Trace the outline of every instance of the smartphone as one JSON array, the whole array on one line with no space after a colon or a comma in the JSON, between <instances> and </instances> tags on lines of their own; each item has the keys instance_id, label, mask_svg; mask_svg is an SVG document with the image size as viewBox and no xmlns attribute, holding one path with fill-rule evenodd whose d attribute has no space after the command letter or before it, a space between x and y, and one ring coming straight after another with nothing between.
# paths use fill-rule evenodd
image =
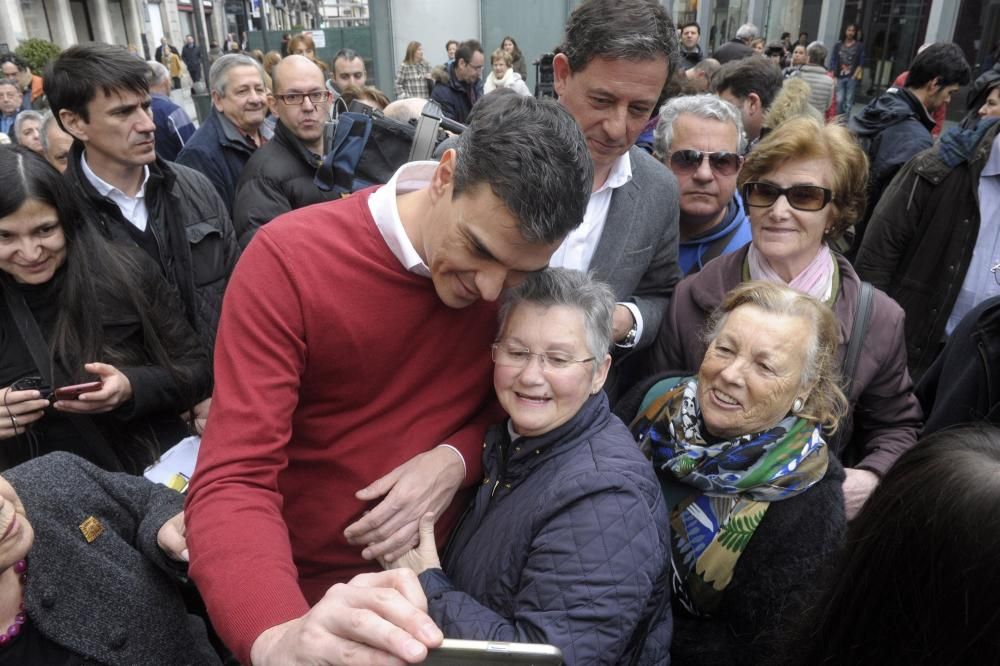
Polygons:
<instances>
[{"instance_id":1,"label":"smartphone","mask_svg":"<svg viewBox=\"0 0 1000 666\"><path fill-rule=\"evenodd\" d=\"M451 639L446 638L439 647L429 651L428 658L421 663L436 666L452 666L474 664L501 664L529 666L561 666L563 662L561 650L557 647L545 644L539 644L473 640Z\"/></svg>"},{"instance_id":2,"label":"smartphone","mask_svg":"<svg viewBox=\"0 0 1000 666\"><path fill-rule=\"evenodd\" d=\"M50 389L46 382L38 375L23 377L14 382L10 388L13 391L36 390L40 392L43 397L47 397L49 393Z\"/></svg>"},{"instance_id":3,"label":"smartphone","mask_svg":"<svg viewBox=\"0 0 1000 666\"><path fill-rule=\"evenodd\" d=\"M53 400L76 400L81 394L97 391L102 388L102 382L97 381L57 388L52 395Z\"/></svg>"}]
</instances>

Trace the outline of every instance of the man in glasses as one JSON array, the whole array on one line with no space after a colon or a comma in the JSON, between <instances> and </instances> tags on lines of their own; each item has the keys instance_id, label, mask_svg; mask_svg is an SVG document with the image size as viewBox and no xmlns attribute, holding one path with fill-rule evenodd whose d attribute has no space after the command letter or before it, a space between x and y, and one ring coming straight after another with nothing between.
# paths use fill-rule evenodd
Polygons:
<instances>
[{"instance_id":1,"label":"man in glasses","mask_svg":"<svg viewBox=\"0 0 1000 666\"><path fill-rule=\"evenodd\" d=\"M379 569L375 557L395 558L416 544L418 520L429 511L440 517L437 534L443 543L467 499L457 489L481 484L482 444L487 425L500 420L492 390L490 345L495 339L499 294L547 266L552 252L583 217L594 176L583 137L572 117L557 102L513 95L489 95L478 104L455 148L446 150L440 161L406 163L385 185L288 213L262 227L244 252L227 290L217 349L213 406L189 492L186 516L192 572L217 631L244 664L329 663L336 656L335 628L345 609L333 599L352 576ZM279 70L277 83L284 90L293 80ZM357 663L373 663L370 656L357 652ZM357 613L353 625L361 624L370 614Z\"/></svg>"},{"instance_id":2,"label":"man in glasses","mask_svg":"<svg viewBox=\"0 0 1000 666\"><path fill-rule=\"evenodd\" d=\"M447 67L448 81L437 81L432 91L431 99L438 103L446 117L464 124L473 106L483 95L483 81L482 77L485 61L482 47L477 40L469 40L460 44L455 52L454 61Z\"/></svg>"},{"instance_id":3,"label":"man in glasses","mask_svg":"<svg viewBox=\"0 0 1000 666\"><path fill-rule=\"evenodd\" d=\"M272 114L278 118L273 139L254 153L243 170L236 191L233 222L241 247L246 247L258 228L285 212L338 197L334 191L325 192L314 184L315 171L322 162L324 123L328 117L331 93L325 88L323 72L312 60L300 55L291 55L279 62L272 71L272 93L267 97Z\"/></svg>"},{"instance_id":4,"label":"man in glasses","mask_svg":"<svg viewBox=\"0 0 1000 666\"><path fill-rule=\"evenodd\" d=\"M737 189L737 177L742 164L743 133L741 116L734 106L713 95L695 95L671 98L662 108L654 137L654 153L676 176L680 190L679 243L679 266L684 275L699 271L709 260L744 246L751 238L750 224Z\"/></svg>"},{"instance_id":5,"label":"man in glasses","mask_svg":"<svg viewBox=\"0 0 1000 666\"><path fill-rule=\"evenodd\" d=\"M614 313L614 336L616 362L633 350L648 345L655 336L672 290L680 275L677 265L677 184L675 178L642 149L633 146L655 109L678 47L672 20L660 4L649 0L633 0L624 3L607 0L591 0L580 5L570 16L562 49L553 59L554 86L561 104L573 115L586 137L595 170L593 189L582 224L569 236L553 257L551 265L593 272L596 278L609 284L619 302ZM610 379L606 389L614 396L615 382Z\"/></svg>"}]
</instances>

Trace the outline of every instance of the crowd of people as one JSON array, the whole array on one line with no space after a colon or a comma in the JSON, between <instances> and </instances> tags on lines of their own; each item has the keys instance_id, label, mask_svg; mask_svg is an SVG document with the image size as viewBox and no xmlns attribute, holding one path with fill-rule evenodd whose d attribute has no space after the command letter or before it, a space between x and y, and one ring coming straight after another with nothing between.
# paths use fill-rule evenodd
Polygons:
<instances>
[{"instance_id":1,"label":"crowd of people","mask_svg":"<svg viewBox=\"0 0 1000 666\"><path fill-rule=\"evenodd\" d=\"M677 26L655 0L587 0L572 11L551 62L555 99L534 96L526 84L526 58L510 35L488 54L477 40L448 41L443 65L430 66L421 42L409 42L390 97L368 83L365 55L346 48L324 63L309 32L287 36L280 53L251 52L231 34L208 62L209 115L196 125L170 95L187 77L200 86L201 52L190 36L180 51L165 38L150 62L119 46L88 44L67 47L39 76L14 54L0 55L0 129L12 144L0 150L0 522L0 663L77 663L311 664L419 663L447 637L555 645L566 664L956 664L1000 661L990 570L1000 542L989 535L1000 478L1000 142L1000 68L973 78L963 51L952 43L925 45L897 83L855 111L855 93L866 76L864 45L854 24L832 49L801 34L768 44L749 23L706 58L698 23ZM321 175L340 155L326 132L356 100L413 127L429 99L454 123L431 159L405 162L374 187L331 189ZM201 437L186 495L141 477L190 436ZM962 123L944 123L943 110L960 87L971 84Z\"/></svg>"}]
</instances>

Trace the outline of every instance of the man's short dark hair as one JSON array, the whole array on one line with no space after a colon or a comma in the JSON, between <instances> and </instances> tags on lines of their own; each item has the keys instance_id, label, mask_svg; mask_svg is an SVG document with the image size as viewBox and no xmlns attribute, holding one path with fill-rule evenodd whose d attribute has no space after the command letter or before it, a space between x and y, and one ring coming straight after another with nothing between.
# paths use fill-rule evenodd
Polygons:
<instances>
[{"instance_id":1,"label":"man's short dark hair","mask_svg":"<svg viewBox=\"0 0 1000 666\"><path fill-rule=\"evenodd\" d=\"M457 48L455 54L454 59L456 63L460 60L462 60L468 65L476 52L484 53L482 46L477 40L471 39L460 43Z\"/></svg>"},{"instance_id":2,"label":"man's short dark hair","mask_svg":"<svg viewBox=\"0 0 1000 666\"><path fill-rule=\"evenodd\" d=\"M573 116L554 100L515 95L493 94L484 97L476 104L468 118L468 128L459 137L456 148L458 154L454 176L454 195L458 196L479 184L487 184L493 193L519 221L520 234L528 242L554 243L564 237L582 222L591 191L593 179L593 166L586 141Z\"/></svg>"},{"instance_id":3,"label":"man's short dark hair","mask_svg":"<svg viewBox=\"0 0 1000 666\"><path fill-rule=\"evenodd\" d=\"M723 65L713 78L712 83L713 90L718 93L728 91L737 98L744 99L751 93L756 93L760 99L764 109L768 109L782 87L783 79L781 69L767 58L753 57L749 57L729 62Z\"/></svg>"},{"instance_id":4,"label":"man's short dark hair","mask_svg":"<svg viewBox=\"0 0 1000 666\"><path fill-rule=\"evenodd\" d=\"M916 56L910 65L906 88L921 88L938 77L940 86L946 86L954 84L963 85L968 84L971 78L971 71L962 49L956 44L949 42L931 44Z\"/></svg>"},{"instance_id":5,"label":"man's short dark hair","mask_svg":"<svg viewBox=\"0 0 1000 666\"><path fill-rule=\"evenodd\" d=\"M5 86L10 86L14 87L17 92L21 92L18 82L14 79L8 78L0 78L0 87Z\"/></svg>"},{"instance_id":6,"label":"man's short dark hair","mask_svg":"<svg viewBox=\"0 0 1000 666\"><path fill-rule=\"evenodd\" d=\"M446 51L452 44L456 44L456 48L459 44L460 43L456 40L448 40L446 43Z\"/></svg>"},{"instance_id":7,"label":"man's short dark hair","mask_svg":"<svg viewBox=\"0 0 1000 666\"><path fill-rule=\"evenodd\" d=\"M698 32L700 36L701 29L699 23L694 21L683 24L681 27L681 32L690 27L695 27Z\"/></svg>"},{"instance_id":8,"label":"man's short dark hair","mask_svg":"<svg viewBox=\"0 0 1000 666\"><path fill-rule=\"evenodd\" d=\"M44 92L60 127L65 130L59 113L63 109L68 109L82 118L86 122L90 122L87 106L95 97L99 89L106 95L111 95L118 91L126 91L144 95L149 93L149 81L151 73L146 62L130 54L124 47L98 43L70 46L47 66L44 77Z\"/></svg>"},{"instance_id":9,"label":"man's short dark hair","mask_svg":"<svg viewBox=\"0 0 1000 666\"><path fill-rule=\"evenodd\" d=\"M9 62L14 63L20 72L24 72L27 67L27 63L19 56L12 52L8 52L0 55L0 65Z\"/></svg>"},{"instance_id":10,"label":"man's short dark hair","mask_svg":"<svg viewBox=\"0 0 1000 666\"><path fill-rule=\"evenodd\" d=\"M341 48L334 56L332 60L335 69L336 60L343 59L349 63L355 59L361 59L363 63L363 59L354 49L346 48Z\"/></svg>"},{"instance_id":11,"label":"man's short dark hair","mask_svg":"<svg viewBox=\"0 0 1000 666\"><path fill-rule=\"evenodd\" d=\"M631 60L648 60L663 57L671 64L671 72L678 57L678 48L675 29L668 13L659 3L652 0L588 0L573 11L566 25L565 39L559 50L568 58L571 69L575 72L582 71L594 57Z\"/></svg>"}]
</instances>

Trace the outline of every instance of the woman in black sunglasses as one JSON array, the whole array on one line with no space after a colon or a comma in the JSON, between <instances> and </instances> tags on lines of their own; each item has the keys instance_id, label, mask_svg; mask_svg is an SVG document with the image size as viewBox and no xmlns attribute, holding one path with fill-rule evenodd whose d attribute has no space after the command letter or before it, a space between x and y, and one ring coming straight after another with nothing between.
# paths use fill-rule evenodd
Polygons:
<instances>
[{"instance_id":1,"label":"woman in black sunglasses","mask_svg":"<svg viewBox=\"0 0 1000 666\"><path fill-rule=\"evenodd\" d=\"M850 403L849 414L830 445L847 467L843 489L848 517L853 517L897 458L914 445L923 417L907 368L902 309L880 290L874 290L867 326L856 319L862 283L848 261L830 247L864 213L868 160L846 129L835 125L823 125L809 118L794 118L780 125L748 154L738 182L751 219L752 241L744 249L712 260L702 270L679 283L653 349L652 372L693 370L699 367L706 348L701 335L703 324L728 291L747 280L760 279L788 285L830 304L840 324L838 360L845 375L843 384ZM852 371L846 361L852 336L859 337L860 351Z\"/></svg>"}]
</instances>

